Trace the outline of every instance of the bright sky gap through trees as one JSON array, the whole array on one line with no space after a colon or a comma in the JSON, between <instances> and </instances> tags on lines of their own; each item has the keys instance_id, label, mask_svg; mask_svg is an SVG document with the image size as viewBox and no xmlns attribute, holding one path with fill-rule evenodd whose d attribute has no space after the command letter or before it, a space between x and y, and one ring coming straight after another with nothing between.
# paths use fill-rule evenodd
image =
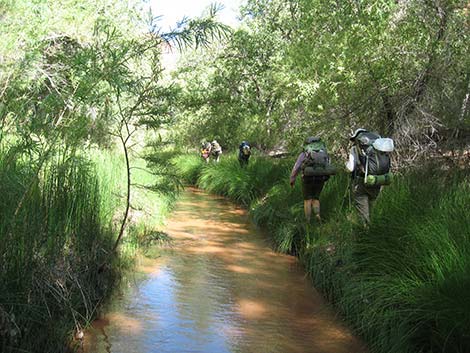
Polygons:
<instances>
[{"instance_id":1,"label":"bright sky gap through trees","mask_svg":"<svg viewBox=\"0 0 470 353\"><path fill-rule=\"evenodd\" d=\"M210 5L215 3L220 4L222 8L218 16L220 21L225 24L235 27L239 26L239 9L244 0L222 0L215 2L211 0L147 0L153 14L160 17L158 21L159 27L165 32L175 28L177 23L185 17L191 18L201 16ZM169 69L174 69L180 54L176 51L163 54L163 62L165 67Z\"/></svg>"},{"instance_id":2,"label":"bright sky gap through trees","mask_svg":"<svg viewBox=\"0 0 470 353\"><path fill-rule=\"evenodd\" d=\"M159 23L163 31L166 31L174 27L176 23L186 16L190 18L200 16L210 5L214 3L224 6L219 15L220 22L235 27L239 22L237 18L239 10L242 0L222 0L215 2L211 0L149 0L148 2L154 15L161 16Z\"/></svg>"}]
</instances>

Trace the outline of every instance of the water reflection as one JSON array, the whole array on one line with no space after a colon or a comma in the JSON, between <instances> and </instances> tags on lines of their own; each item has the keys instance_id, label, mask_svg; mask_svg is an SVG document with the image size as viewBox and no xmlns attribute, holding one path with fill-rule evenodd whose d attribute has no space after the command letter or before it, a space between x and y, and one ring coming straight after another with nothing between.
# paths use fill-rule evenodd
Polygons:
<instances>
[{"instance_id":1,"label":"water reflection","mask_svg":"<svg viewBox=\"0 0 470 353\"><path fill-rule=\"evenodd\" d=\"M139 271L142 275L113 306L118 308L96 322L85 338L85 351L89 353L206 352L253 352L280 353L293 352L344 353L365 352L364 348L337 320L305 277L295 258L273 253L262 235L251 225L244 211L220 198L207 195L199 190L192 190L185 193L166 230L174 240L174 246L162 251L162 256L155 260L143 259Z\"/></svg>"}]
</instances>

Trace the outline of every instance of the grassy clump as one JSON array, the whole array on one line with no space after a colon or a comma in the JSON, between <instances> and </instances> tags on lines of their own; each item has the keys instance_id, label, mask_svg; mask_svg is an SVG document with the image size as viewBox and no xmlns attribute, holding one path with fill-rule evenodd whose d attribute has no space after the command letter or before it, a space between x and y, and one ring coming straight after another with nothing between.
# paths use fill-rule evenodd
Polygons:
<instances>
[{"instance_id":1,"label":"grassy clump","mask_svg":"<svg viewBox=\"0 0 470 353\"><path fill-rule=\"evenodd\" d=\"M468 178L457 176L451 179L434 171L422 173L411 173L386 190L377 204L371 226L363 232L355 244L356 252L350 260L357 265L358 274L354 276L362 286L346 284L341 306L354 313L356 304L348 297L354 293L368 299L357 314L367 324L364 328L374 345L384 350L403 352L433 351L446 352L465 352L470 350L470 340L466 332L470 322L470 308L467 300L470 290L470 238L470 215L466 211L470 205ZM426 183L421 182L426 174Z\"/></svg>"},{"instance_id":2,"label":"grassy clump","mask_svg":"<svg viewBox=\"0 0 470 353\"><path fill-rule=\"evenodd\" d=\"M286 178L289 172L287 164L282 160L275 164L271 161L265 158L251 158L249 165L245 168L241 168L236 155L229 155L221 159L220 163L212 163L202 168L197 181L197 186L214 193L226 196L235 201L247 206L264 194L270 189L272 185Z\"/></svg>"},{"instance_id":3,"label":"grassy clump","mask_svg":"<svg viewBox=\"0 0 470 353\"><path fill-rule=\"evenodd\" d=\"M53 158L45 164L38 175L36 166L22 161L21 154L12 158L12 151L0 154L0 212L2 221L0 225L0 256L2 264L0 274L0 333L1 351L59 352L64 350L64 338L74 330L73 324L79 325L91 319L95 312L97 304L109 293L117 273L110 269L101 275L97 269L106 260L112 245L113 235L105 225L101 204L99 184L94 165L83 158L59 156Z\"/></svg>"},{"instance_id":4,"label":"grassy clump","mask_svg":"<svg viewBox=\"0 0 470 353\"><path fill-rule=\"evenodd\" d=\"M170 160L175 167L176 173L180 176L181 180L187 184L195 185L199 176L201 173L203 168L206 164L201 157L195 154L192 155L188 154L179 154Z\"/></svg>"},{"instance_id":5,"label":"grassy clump","mask_svg":"<svg viewBox=\"0 0 470 353\"><path fill-rule=\"evenodd\" d=\"M124 160L112 151L97 151L81 152L73 156L58 152L52 155L42 164L34 163L18 149L6 148L0 151L0 264L0 352L63 352L72 335L93 319L99 306L110 294L120 276L121 269L131 263L131 257L139 247L159 243L165 236L157 231L175 198L170 195L162 196L148 191L144 186L153 184L154 178L145 168L144 160L133 160L132 182L143 187L133 187L129 224L119 257L111 256L111 251L124 210L126 173Z\"/></svg>"},{"instance_id":6,"label":"grassy clump","mask_svg":"<svg viewBox=\"0 0 470 353\"><path fill-rule=\"evenodd\" d=\"M201 169L198 185L210 191L225 195L236 201L250 206L250 211L256 223L266 226L270 231L279 250L298 254L317 286L340 310L353 327L366 339L372 352L390 353L433 352L463 353L470 351L470 337L467 332L470 325L470 308L468 298L470 294L470 216L469 179L465 173L449 176L435 169L410 172L396 180L391 186L384 188L372 212L372 223L366 229L358 220L350 205L348 189L349 177L343 173L328 180L321 196L322 215L324 222L307 229L304 224L301 192L299 182L292 190L288 183L288 170L294 161L274 162L265 159L255 161L245 170L240 168L233 158Z\"/></svg>"}]
</instances>

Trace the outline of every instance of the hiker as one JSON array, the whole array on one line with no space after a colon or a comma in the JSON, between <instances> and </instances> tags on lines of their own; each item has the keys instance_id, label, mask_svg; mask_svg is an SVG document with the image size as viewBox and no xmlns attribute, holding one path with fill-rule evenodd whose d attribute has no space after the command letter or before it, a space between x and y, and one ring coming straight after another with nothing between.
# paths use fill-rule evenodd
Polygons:
<instances>
[{"instance_id":1,"label":"hiker","mask_svg":"<svg viewBox=\"0 0 470 353\"><path fill-rule=\"evenodd\" d=\"M239 149L238 160L242 168L247 166L251 155L251 148L248 142L246 141L241 141L243 142L239 145Z\"/></svg>"},{"instance_id":2,"label":"hiker","mask_svg":"<svg viewBox=\"0 0 470 353\"><path fill-rule=\"evenodd\" d=\"M213 140L211 144L211 153L214 158L216 163L218 163L220 159L220 155L222 154L222 149L219 143L215 140Z\"/></svg>"},{"instance_id":3,"label":"hiker","mask_svg":"<svg viewBox=\"0 0 470 353\"><path fill-rule=\"evenodd\" d=\"M366 224L370 223L370 213L374 202L377 198L381 190L382 186L390 184L392 177L390 171L391 165L389 153L392 152L394 147L393 140L389 138L382 138L378 134L370 132L363 128L358 128L350 137L350 141L354 142L350 150L349 157L346 167L351 173L352 183L352 195L355 207Z\"/></svg>"},{"instance_id":4,"label":"hiker","mask_svg":"<svg viewBox=\"0 0 470 353\"><path fill-rule=\"evenodd\" d=\"M203 142L201 148L201 157L207 162L205 163L209 163L209 159L211 154L211 150L212 146L211 143L207 142Z\"/></svg>"},{"instance_id":5,"label":"hiker","mask_svg":"<svg viewBox=\"0 0 470 353\"><path fill-rule=\"evenodd\" d=\"M331 165L329 156L324 142L318 137L311 136L305 139L305 143L303 151L299 155L291 173L290 180L291 187L294 186L297 175L302 171L302 187L304 203L304 212L307 223L310 223L312 211L313 210L316 219L321 222L320 209L320 203L319 198L325 182L329 179L330 176L335 174L335 168Z\"/></svg>"}]
</instances>

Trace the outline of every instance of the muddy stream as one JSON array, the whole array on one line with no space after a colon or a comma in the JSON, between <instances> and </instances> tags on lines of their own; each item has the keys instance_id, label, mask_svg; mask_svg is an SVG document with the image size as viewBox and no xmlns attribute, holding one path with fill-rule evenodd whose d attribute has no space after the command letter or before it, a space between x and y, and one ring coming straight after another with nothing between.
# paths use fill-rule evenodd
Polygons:
<instances>
[{"instance_id":1,"label":"muddy stream","mask_svg":"<svg viewBox=\"0 0 470 353\"><path fill-rule=\"evenodd\" d=\"M165 230L172 239L172 245L164 248L157 259L141 259L133 279L111 305L108 313L94 323L92 329L85 334L84 351L88 353L212 352L217 353L229 352L278 353L303 352L328 353L361 353L367 350L344 326L313 287L295 257L273 253L268 240L249 220L246 211L220 197L212 196L198 190L189 189L184 193Z\"/></svg>"}]
</instances>

